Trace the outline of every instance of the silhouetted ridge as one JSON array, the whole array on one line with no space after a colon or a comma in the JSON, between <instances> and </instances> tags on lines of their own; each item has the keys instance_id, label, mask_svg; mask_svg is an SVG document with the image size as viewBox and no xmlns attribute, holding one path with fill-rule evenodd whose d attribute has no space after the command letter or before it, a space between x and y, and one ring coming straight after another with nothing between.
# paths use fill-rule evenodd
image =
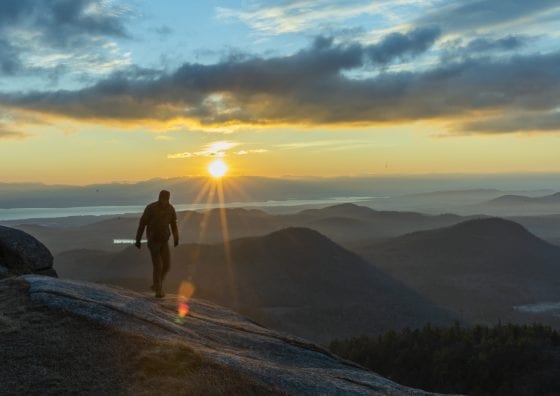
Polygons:
<instances>
[{"instance_id":1,"label":"silhouetted ridge","mask_svg":"<svg viewBox=\"0 0 560 396\"><path fill-rule=\"evenodd\" d=\"M317 231L306 227L288 227L271 233L262 237L246 238L252 240L259 241L262 243L277 243L299 245L304 245L313 244L314 247L316 243L328 244L343 249L325 236Z\"/></svg>"},{"instance_id":2,"label":"silhouetted ridge","mask_svg":"<svg viewBox=\"0 0 560 396\"><path fill-rule=\"evenodd\" d=\"M502 243L518 243L518 246L512 246L512 248L519 247L519 243L524 244L536 244L553 247L549 243L541 239L534 235L521 225L513 221L500 218L483 218L477 219L469 220L447 227L434 230L422 231L407 234L394 240L415 240L418 242L429 240L449 243L452 242L465 246L473 243L477 244L486 243L497 243L496 248Z\"/></svg>"},{"instance_id":3,"label":"silhouetted ridge","mask_svg":"<svg viewBox=\"0 0 560 396\"><path fill-rule=\"evenodd\" d=\"M504 233L531 238L537 238L520 224L513 221L496 217L491 218L487 218L468 220L440 230L438 232L457 233L459 237L465 234L472 235L494 235Z\"/></svg>"},{"instance_id":4,"label":"silhouetted ridge","mask_svg":"<svg viewBox=\"0 0 560 396\"><path fill-rule=\"evenodd\" d=\"M377 211L369 207L361 206L351 203L346 203L335 205L320 209L307 209L299 213L305 215L338 216L348 216L355 217L370 216Z\"/></svg>"},{"instance_id":5,"label":"silhouetted ridge","mask_svg":"<svg viewBox=\"0 0 560 396\"><path fill-rule=\"evenodd\" d=\"M327 341L340 334L379 333L381 329L390 328L415 327L424 322L447 322L448 315L373 267L359 256L345 249L315 230L301 227L290 227L259 237L251 237L232 240L227 250L223 244L209 245L200 248L185 246L180 248L179 253L187 259L182 262L191 263L192 283L198 286L194 296L224 304L252 317L260 323L320 341Z\"/></svg>"},{"instance_id":6,"label":"silhouetted ridge","mask_svg":"<svg viewBox=\"0 0 560 396\"><path fill-rule=\"evenodd\" d=\"M257 209L235 208L226 208L227 216L240 216L249 215L264 216L268 216L268 214L261 210ZM202 212L209 212L213 215L218 215L225 209L219 208L213 208Z\"/></svg>"},{"instance_id":7,"label":"silhouetted ridge","mask_svg":"<svg viewBox=\"0 0 560 396\"><path fill-rule=\"evenodd\" d=\"M503 195L489 201L488 202L492 204L501 204L522 203L526 203L533 202L535 198L519 195L507 194L509 195Z\"/></svg>"},{"instance_id":8,"label":"silhouetted ridge","mask_svg":"<svg viewBox=\"0 0 560 396\"><path fill-rule=\"evenodd\" d=\"M347 227L345 228L354 227L360 230L360 227L366 227L370 224L365 220L340 216L333 216L329 217L319 218L312 221L311 224L314 227Z\"/></svg>"},{"instance_id":9,"label":"silhouetted ridge","mask_svg":"<svg viewBox=\"0 0 560 396\"><path fill-rule=\"evenodd\" d=\"M532 197L520 195L504 195L491 200L487 202L487 204L494 205L509 205L536 204L546 205L551 204L560 204L560 192L552 194L543 196L536 197Z\"/></svg>"},{"instance_id":10,"label":"silhouetted ridge","mask_svg":"<svg viewBox=\"0 0 560 396\"><path fill-rule=\"evenodd\" d=\"M476 322L495 323L500 319L514 321L535 320L518 314L512 310L513 306L560 300L560 248L537 237L517 223L499 218L486 218L466 221L446 228L412 233L385 241L371 244L361 251L362 255L391 275L435 302L456 312L461 312L462 317Z\"/></svg>"}]
</instances>

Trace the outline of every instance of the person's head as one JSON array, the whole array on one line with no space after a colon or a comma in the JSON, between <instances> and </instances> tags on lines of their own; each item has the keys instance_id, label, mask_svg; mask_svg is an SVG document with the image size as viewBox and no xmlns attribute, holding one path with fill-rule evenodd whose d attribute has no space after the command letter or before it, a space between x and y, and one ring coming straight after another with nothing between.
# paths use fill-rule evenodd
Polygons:
<instances>
[{"instance_id":1,"label":"person's head","mask_svg":"<svg viewBox=\"0 0 560 396\"><path fill-rule=\"evenodd\" d=\"M166 190L162 190L159 194L158 201L162 204L169 204L170 198L170 192Z\"/></svg>"}]
</instances>

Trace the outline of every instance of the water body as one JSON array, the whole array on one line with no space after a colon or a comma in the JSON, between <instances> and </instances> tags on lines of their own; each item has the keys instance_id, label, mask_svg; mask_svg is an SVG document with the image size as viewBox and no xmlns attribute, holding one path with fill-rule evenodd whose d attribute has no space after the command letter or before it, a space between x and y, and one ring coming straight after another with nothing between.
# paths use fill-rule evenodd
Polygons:
<instances>
[{"instance_id":1,"label":"water body","mask_svg":"<svg viewBox=\"0 0 560 396\"><path fill-rule=\"evenodd\" d=\"M128 206L100 206L57 208L22 208L0 209L0 221L5 221L31 219L44 219L59 218L77 216L95 216L114 215L135 214L143 212L145 205L132 205ZM311 200L291 200L277 201L273 200L260 202L236 202L223 204L227 208L250 207L283 207L307 205L333 205L341 203L353 203L370 200L377 197L334 197L334 198ZM217 204L173 204L177 211L210 209L222 206Z\"/></svg>"},{"instance_id":2,"label":"water body","mask_svg":"<svg viewBox=\"0 0 560 396\"><path fill-rule=\"evenodd\" d=\"M555 316L560 316L560 302L543 302L541 303L531 304L516 306L512 307L516 310L527 313L540 314L552 314Z\"/></svg>"}]
</instances>

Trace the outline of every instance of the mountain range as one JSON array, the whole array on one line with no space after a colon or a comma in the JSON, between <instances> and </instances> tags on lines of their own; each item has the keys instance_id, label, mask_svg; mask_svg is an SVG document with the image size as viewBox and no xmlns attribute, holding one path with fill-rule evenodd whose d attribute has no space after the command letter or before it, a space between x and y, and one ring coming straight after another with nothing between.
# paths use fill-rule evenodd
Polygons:
<instances>
[{"instance_id":1,"label":"mountain range","mask_svg":"<svg viewBox=\"0 0 560 396\"><path fill-rule=\"evenodd\" d=\"M532 321L537 317L522 317L512 308L518 305L560 300L560 248L537 237L515 222L498 218L487 218L467 221L445 228L412 233L380 242L375 242L360 248L359 252L378 268L402 282L430 300L458 314L465 321L483 323L494 323L499 320ZM559 322L555 319L548 317L546 321Z\"/></svg>"},{"instance_id":2,"label":"mountain range","mask_svg":"<svg viewBox=\"0 0 560 396\"><path fill-rule=\"evenodd\" d=\"M491 213L496 215L505 216L536 215L547 215L560 213L560 192L555 193L542 196L532 196L512 194L502 195L494 199L483 201L471 207L472 210L476 210L482 213Z\"/></svg>"},{"instance_id":3,"label":"mountain range","mask_svg":"<svg viewBox=\"0 0 560 396\"><path fill-rule=\"evenodd\" d=\"M342 204L319 209L304 210L294 214L276 215L255 209L224 209L223 213L218 209L203 211L186 211L178 213L178 224L182 243L212 243L223 242L224 237L232 239L250 236L258 236L289 227L304 227L314 229L348 248L358 242L397 236L409 232L434 228L455 224L469 218L450 214L436 215L428 215L411 212L379 211L366 207L353 204ZM139 215L113 216L99 221L76 226L59 226L50 222L7 222L10 226L21 229L41 240L56 254L73 249L87 249L115 251L123 247L113 245L113 239L129 239L134 237L138 222ZM227 235L224 235L223 217L227 220Z\"/></svg>"},{"instance_id":4,"label":"mountain range","mask_svg":"<svg viewBox=\"0 0 560 396\"><path fill-rule=\"evenodd\" d=\"M560 192L552 194L538 197L533 197L521 195L503 195L497 198L490 200L484 204L491 205L525 205L529 204L546 205L560 205Z\"/></svg>"}]
</instances>

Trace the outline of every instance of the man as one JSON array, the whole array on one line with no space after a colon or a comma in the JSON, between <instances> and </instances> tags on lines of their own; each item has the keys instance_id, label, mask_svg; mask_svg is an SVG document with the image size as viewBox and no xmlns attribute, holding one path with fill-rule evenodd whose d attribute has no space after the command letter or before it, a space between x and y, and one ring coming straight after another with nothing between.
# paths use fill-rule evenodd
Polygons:
<instances>
[{"instance_id":1,"label":"man","mask_svg":"<svg viewBox=\"0 0 560 396\"><path fill-rule=\"evenodd\" d=\"M179 242L176 213L174 208L170 203L170 191L162 190L157 201L147 205L140 220L136 236L136 241L135 245L139 250L141 247L141 239L145 228L147 227L146 233L153 266L153 284L151 288L157 298L164 297L162 286L164 278L170 267L170 254L168 242L170 235L170 226L173 237L175 248Z\"/></svg>"}]
</instances>

